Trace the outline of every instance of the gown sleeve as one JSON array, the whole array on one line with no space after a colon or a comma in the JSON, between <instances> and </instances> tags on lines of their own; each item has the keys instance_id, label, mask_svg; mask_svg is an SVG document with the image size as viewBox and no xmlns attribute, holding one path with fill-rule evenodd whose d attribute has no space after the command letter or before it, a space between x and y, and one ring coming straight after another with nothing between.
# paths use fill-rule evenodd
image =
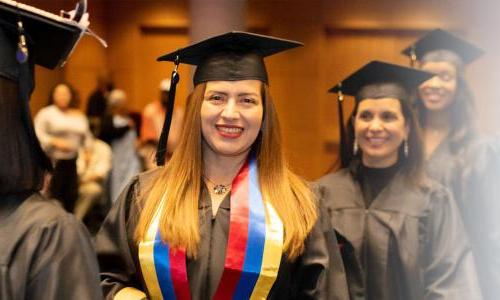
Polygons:
<instances>
[{"instance_id":1,"label":"gown sleeve","mask_svg":"<svg viewBox=\"0 0 500 300\"><path fill-rule=\"evenodd\" d=\"M49 224L37 228L38 243L32 259L32 263L26 291L26 299L38 299L42 300L61 299L72 299L79 300L102 299L102 295L98 278L98 267L93 246L89 235L84 226L72 216L68 216L55 220Z\"/></svg>"},{"instance_id":2,"label":"gown sleeve","mask_svg":"<svg viewBox=\"0 0 500 300\"><path fill-rule=\"evenodd\" d=\"M329 214L323 200L321 188L318 184L313 184L312 188L315 195L318 200L318 206L319 218L311 233L306 241L306 251L304 255L303 265L306 270L309 268L311 273L314 273L312 267L315 263L318 270L315 272L318 276L314 278L305 272L300 280L303 280L303 287L299 290L300 298L305 297L316 299L344 300L349 298L348 290L345 271L336 236L335 231L331 225ZM320 272L318 266L322 268Z\"/></svg>"},{"instance_id":3,"label":"gown sleeve","mask_svg":"<svg viewBox=\"0 0 500 300\"><path fill-rule=\"evenodd\" d=\"M423 261L425 292L425 299L481 299L481 294L478 283L475 265L470 247L460 215L448 190L440 187L430 192L430 202L427 219L423 225L426 238Z\"/></svg>"},{"instance_id":4,"label":"gown sleeve","mask_svg":"<svg viewBox=\"0 0 500 300\"><path fill-rule=\"evenodd\" d=\"M462 189L457 192L460 205L475 257L479 277L483 290L484 299L496 299L500 293L500 249L500 186L499 182L500 174L500 140L496 135L479 139L469 147L467 153L463 156L462 169L462 176L458 185Z\"/></svg>"},{"instance_id":5,"label":"gown sleeve","mask_svg":"<svg viewBox=\"0 0 500 300\"><path fill-rule=\"evenodd\" d=\"M325 286L326 272L329 262L328 252L326 242L322 234L320 221L319 219L307 238L305 242L305 248L304 252L300 258L300 265L298 269L298 275L296 279L297 289L297 299L326 299L325 291L321 288Z\"/></svg>"},{"instance_id":6,"label":"gown sleeve","mask_svg":"<svg viewBox=\"0 0 500 300\"><path fill-rule=\"evenodd\" d=\"M142 286L136 261L133 257L137 257L136 248L134 244L133 236L138 215L135 205L138 194L138 180L136 177L122 192L103 223L99 232L96 237L96 249L100 268L101 284L105 299L146 299L145 293L141 291Z\"/></svg>"}]
</instances>

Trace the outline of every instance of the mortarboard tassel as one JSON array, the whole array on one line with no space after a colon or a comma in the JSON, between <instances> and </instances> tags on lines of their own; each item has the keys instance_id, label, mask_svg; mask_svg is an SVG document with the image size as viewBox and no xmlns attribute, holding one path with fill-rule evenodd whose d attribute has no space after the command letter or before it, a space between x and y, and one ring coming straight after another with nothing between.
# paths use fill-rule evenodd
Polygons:
<instances>
[{"instance_id":1,"label":"mortarboard tassel","mask_svg":"<svg viewBox=\"0 0 500 300\"><path fill-rule=\"evenodd\" d=\"M22 64L26 63L28 59L28 48L26 42L26 38L24 32L24 28L23 23L21 20L19 12L18 14L18 23L17 21L19 39L18 44L18 48L16 52L16 58L19 63Z\"/></svg>"},{"instance_id":2,"label":"mortarboard tassel","mask_svg":"<svg viewBox=\"0 0 500 300\"><path fill-rule=\"evenodd\" d=\"M343 105L342 105L344 98L344 96L341 89L343 84L339 83L338 100L338 105L339 123L340 143L339 141L340 149L340 157L341 167L343 168L347 166L348 162L348 155L349 157L346 136L344 125Z\"/></svg>"},{"instance_id":3,"label":"mortarboard tassel","mask_svg":"<svg viewBox=\"0 0 500 300\"><path fill-rule=\"evenodd\" d=\"M410 66L414 68L416 67L417 57L416 52L415 45L412 45L410 51Z\"/></svg>"},{"instance_id":4,"label":"mortarboard tassel","mask_svg":"<svg viewBox=\"0 0 500 300\"><path fill-rule=\"evenodd\" d=\"M159 141L156 154L156 160L157 166L163 166L165 163L165 157L166 155L168 138L171 125L174 108L175 101L176 87L179 80L178 70L179 60L179 56L177 56L174 63L176 68L172 71L171 80L171 84L169 92L168 101L168 105L165 119Z\"/></svg>"}]
</instances>

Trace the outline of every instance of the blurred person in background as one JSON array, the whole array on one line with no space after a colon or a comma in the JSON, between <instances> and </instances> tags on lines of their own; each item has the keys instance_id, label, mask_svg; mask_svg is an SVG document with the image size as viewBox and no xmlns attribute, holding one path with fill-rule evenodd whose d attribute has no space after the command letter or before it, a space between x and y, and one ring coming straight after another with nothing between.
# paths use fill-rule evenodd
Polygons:
<instances>
[{"instance_id":1,"label":"blurred person in background","mask_svg":"<svg viewBox=\"0 0 500 300\"><path fill-rule=\"evenodd\" d=\"M109 174L111 169L112 154L110 146L106 143L97 139L93 141L91 147L80 149L77 161L77 171L79 180L78 197L74 211L75 217L82 221L92 209L96 205L104 208L110 196L106 195Z\"/></svg>"},{"instance_id":2,"label":"blurred person in background","mask_svg":"<svg viewBox=\"0 0 500 300\"><path fill-rule=\"evenodd\" d=\"M107 100L107 110L106 114L102 120L101 134L100 138L111 146L112 152L112 166L110 180L110 196L112 201L115 201L121 191L132 177L138 174L142 169L141 163L137 151L137 135L135 129L135 124L129 113L126 93L122 90L116 89L109 93Z\"/></svg>"},{"instance_id":3,"label":"blurred person in background","mask_svg":"<svg viewBox=\"0 0 500 300\"><path fill-rule=\"evenodd\" d=\"M113 83L108 72L103 71L98 74L97 79L97 84L95 90L91 94L88 99L87 105L86 114L89 120L91 130L94 136L99 136L101 128L101 122L106 112L107 102L106 98L113 88Z\"/></svg>"},{"instance_id":4,"label":"blurred person in background","mask_svg":"<svg viewBox=\"0 0 500 300\"><path fill-rule=\"evenodd\" d=\"M157 147L165 118L166 111L169 104L168 96L171 84L170 79L165 78L160 82L159 89L159 99L147 104L144 109L142 115L142 126L140 132L140 142L141 144L140 151L143 161L145 169L149 170L155 167L154 158L155 151ZM182 123L184 112L182 108L177 107L173 116L170 134L167 144L167 158L171 156L177 144L182 127Z\"/></svg>"},{"instance_id":5,"label":"blurred person in background","mask_svg":"<svg viewBox=\"0 0 500 300\"><path fill-rule=\"evenodd\" d=\"M424 134L426 169L428 175L450 188L459 207L471 242L480 281L485 299L497 299L500 295L500 226L500 140L480 134L476 126L477 116L473 95L465 78L465 67L483 55L482 50L461 38L441 29L437 29L430 32L402 52L410 56L420 69L436 75L422 84L415 105Z\"/></svg>"},{"instance_id":6,"label":"blurred person in background","mask_svg":"<svg viewBox=\"0 0 500 300\"><path fill-rule=\"evenodd\" d=\"M28 6L14 6L12 1L6 2L2 0L0 4L0 93L0 156L3 160L0 166L0 299L5 300L38 299L43 300L74 299L79 300L103 299L99 286L97 262L90 237L84 226L72 215L66 212L56 203L43 197L40 193L44 180L44 175L51 170L52 164L43 151L36 136L30 112L29 103L34 86L34 70L35 64L53 69L66 60L67 54L74 46L83 29L57 20L58 16L47 17L47 12Z\"/></svg>"},{"instance_id":7,"label":"blurred person in background","mask_svg":"<svg viewBox=\"0 0 500 300\"><path fill-rule=\"evenodd\" d=\"M78 96L74 88L68 83L59 83L52 88L49 95L48 105L40 110L35 117L34 122L37 135L43 148L55 166L49 189L49 196L61 201L65 209L69 212L73 212L75 203L78 196L78 180L76 166L76 161L80 147L89 147L93 139L89 128L89 124L87 118L78 108Z\"/></svg>"}]
</instances>

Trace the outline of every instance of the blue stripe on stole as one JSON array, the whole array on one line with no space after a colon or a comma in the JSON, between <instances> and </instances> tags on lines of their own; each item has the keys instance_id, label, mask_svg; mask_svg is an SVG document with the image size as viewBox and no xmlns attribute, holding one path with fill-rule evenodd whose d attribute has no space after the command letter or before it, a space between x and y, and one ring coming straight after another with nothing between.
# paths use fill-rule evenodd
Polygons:
<instances>
[{"instance_id":1,"label":"blue stripe on stole","mask_svg":"<svg viewBox=\"0 0 500 300\"><path fill-rule=\"evenodd\" d=\"M161 239L159 229L155 237L154 248L154 259L156 274L161 291L163 299L176 299L175 293L171 276L170 269L169 247L168 244L162 242Z\"/></svg>"},{"instance_id":2,"label":"blue stripe on stole","mask_svg":"<svg viewBox=\"0 0 500 300\"><path fill-rule=\"evenodd\" d=\"M250 162L248 179L249 189L249 214L248 235L247 246L243 270L234 295L232 299L249 299L252 293L260 273L262 262L266 231L265 208L259 186L259 182L256 159L252 158Z\"/></svg>"}]
</instances>

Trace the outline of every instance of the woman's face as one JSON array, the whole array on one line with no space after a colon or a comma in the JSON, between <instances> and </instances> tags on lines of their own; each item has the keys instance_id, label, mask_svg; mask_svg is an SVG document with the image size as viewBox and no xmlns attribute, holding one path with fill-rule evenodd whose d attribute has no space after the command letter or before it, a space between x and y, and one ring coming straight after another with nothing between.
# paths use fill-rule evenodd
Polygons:
<instances>
[{"instance_id":1,"label":"woman's face","mask_svg":"<svg viewBox=\"0 0 500 300\"><path fill-rule=\"evenodd\" d=\"M367 99L363 100L359 103L357 112L354 121L354 130L358 145L362 152L362 159L365 166L372 167L380 167L378 168L388 167L396 163L398 159L398 150L403 141L407 139L409 130L402 112L400 101L394 98L384 98L380 99Z\"/></svg>"},{"instance_id":2,"label":"woman's face","mask_svg":"<svg viewBox=\"0 0 500 300\"><path fill-rule=\"evenodd\" d=\"M263 118L263 101L261 93L261 89L262 83L257 80L243 80L239 81L207 81L204 97L201 108L201 128L204 141L203 145L203 149L217 155L228 156L236 156L248 152L259 134Z\"/></svg>"},{"instance_id":3,"label":"woman's face","mask_svg":"<svg viewBox=\"0 0 500 300\"><path fill-rule=\"evenodd\" d=\"M455 66L448 62L429 62L422 64L421 70L436 74L435 76L421 84L419 91L420 98L427 110L439 112L450 107L451 103L454 101L457 87L457 71Z\"/></svg>"},{"instance_id":4,"label":"woman's face","mask_svg":"<svg viewBox=\"0 0 500 300\"><path fill-rule=\"evenodd\" d=\"M61 109L67 109L69 106L72 97L71 92L68 86L63 84L58 84L54 90L53 95L53 101L56 106Z\"/></svg>"}]
</instances>

